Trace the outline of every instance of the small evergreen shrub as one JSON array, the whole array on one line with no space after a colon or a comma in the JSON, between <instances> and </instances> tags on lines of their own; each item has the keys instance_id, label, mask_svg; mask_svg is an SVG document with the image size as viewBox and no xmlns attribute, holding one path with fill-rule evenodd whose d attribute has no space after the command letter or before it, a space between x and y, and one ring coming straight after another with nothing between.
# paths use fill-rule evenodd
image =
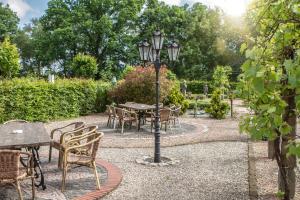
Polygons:
<instances>
[{"instance_id":1,"label":"small evergreen shrub","mask_svg":"<svg viewBox=\"0 0 300 200\"><path fill-rule=\"evenodd\" d=\"M205 110L205 112L209 113L211 117L218 119L222 119L226 117L226 115L230 109L229 104L221 100L221 91L218 89L216 89L213 93L210 103L210 107L209 105Z\"/></svg>"},{"instance_id":2,"label":"small evergreen shrub","mask_svg":"<svg viewBox=\"0 0 300 200\"><path fill-rule=\"evenodd\" d=\"M97 63L96 58L93 57L93 56L81 54L77 54L73 59L71 66L72 68L72 72L75 77L92 78L94 78L96 73L97 73Z\"/></svg>"}]
</instances>

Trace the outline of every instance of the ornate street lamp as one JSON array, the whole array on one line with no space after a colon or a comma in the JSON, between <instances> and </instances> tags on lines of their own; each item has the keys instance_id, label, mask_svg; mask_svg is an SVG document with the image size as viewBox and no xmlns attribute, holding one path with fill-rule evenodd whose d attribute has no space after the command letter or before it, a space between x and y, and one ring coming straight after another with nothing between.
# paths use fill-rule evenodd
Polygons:
<instances>
[{"instance_id":1,"label":"ornate street lamp","mask_svg":"<svg viewBox=\"0 0 300 200\"><path fill-rule=\"evenodd\" d=\"M154 63L156 75L156 94L155 125L155 143L154 162L157 163L161 162L160 151L160 131L159 120L160 116L159 109L160 84L159 79L159 72L161 67L160 56L160 52L162 49L163 45L164 37L160 30L157 30L153 33L152 38L152 48L147 48L151 45L145 45L145 39L139 46L139 51L141 59L141 60L145 62L145 52L148 52L148 55L147 60L149 60L153 63ZM177 60L179 54L180 48L180 47L174 40L167 46L170 61L174 61Z\"/></svg>"},{"instance_id":2,"label":"ornate street lamp","mask_svg":"<svg viewBox=\"0 0 300 200\"><path fill-rule=\"evenodd\" d=\"M144 65L145 68L145 65L149 58L149 52L151 49L151 45L146 41L148 40L144 40L144 41L139 43L138 46L139 51L141 60L143 61Z\"/></svg>"}]
</instances>

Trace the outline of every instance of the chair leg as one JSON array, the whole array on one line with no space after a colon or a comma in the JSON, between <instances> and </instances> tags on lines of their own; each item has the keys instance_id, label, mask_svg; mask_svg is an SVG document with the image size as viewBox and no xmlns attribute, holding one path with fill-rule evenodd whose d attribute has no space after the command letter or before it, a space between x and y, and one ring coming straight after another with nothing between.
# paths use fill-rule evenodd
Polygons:
<instances>
[{"instance_id":1,"label":"chair leg","mask_svg":"<svg viewBox=\"0 0 300 200\"><path fill-rule=\"evenodd\" d=\"M121 124L121 134L125 133L124 132L124 121L122 121Z\"/></svg>"},{"instance_id":2,"label":"chair leg","mask_svg":"<svg viewBox=\"0 0 300 200\"><path fill-rule=\"evenodd\" d=\"M93 166L94 172L96 179L97 189L100 189L100 183L98 174L97 169L95 162L93 162Z\"/></svg>"},{"instance_id":3,"label":"chair leg","mask_svg":"<svg viewBox=\"0 0 300 200\"><path fill-rule=\"evenodd\" d=\"M62 184L61 191L64 192L65 190L65 185L67 173L67 166L64 162L63 169L62 180Z\"/></svg>"},{"instance_id":4,"label":"chair leg","mask_svg":"<svg viewBox=\"0 0 300 200\"><path fill-rule=\"evenodd\" d=\"M165 131L167 131L167 122L165 122Z\"/></svg>"},{"instance_id":5,"label":"chair leg","mask_svg":"<svg viewBox=\"0 0 300 200\"><path fill-rule=\"evenodd\" d=\"M153 121L151 121L151 132L152 134L153 126Z\"/></svg>"},{"instance_id":6,"label":"chair leg","mask_svg":"<svg viewBox=\"0 0 300 200\"><path fill-rule=\"evenodd\" d=\"M58 164L58 168L61 169L62 169L63 159L63 153L59 150Z\"/></svg>"},{"instance_id":7,"label":"chair leg","mask_svg":"<svg viewBox=\"0 0 300 200\"><path fill-rule=\"evenodd\" d=\"M49 152L49 158L48 162L51 162L52 152L52 147L50 143Z\"/></svg>"},{"instance_id":8,"label":"chair leg","mask_svg":"<svg viewBox=\"0 0 300 200\"><path fill-rule=\"evenodd\" d=\"M111 117L109 115L107 123L107 126L108 128L111 122Z\"/></svg>"},{"instance_id":9,"label":"chair leg","mask_svg":"<svg viewBox=\"0 0 300 200\"><path fill-rule=\"evenodd\" d=\"M34 200L35 198L35 187L34 176L32 173L31 183L32 181L32 199Z\"/></svg>"},{"instance_id":10,"label":"chair leg","mask_svg":"<svg viewBox=\"0 0 300 200\"><path fill-rule=\"evenodd\" d=\"M23 199L22 193L19 181L17 179L16 183L16 187L19 197L20 200L24 200Z\"/></svg>"}]
</instances>

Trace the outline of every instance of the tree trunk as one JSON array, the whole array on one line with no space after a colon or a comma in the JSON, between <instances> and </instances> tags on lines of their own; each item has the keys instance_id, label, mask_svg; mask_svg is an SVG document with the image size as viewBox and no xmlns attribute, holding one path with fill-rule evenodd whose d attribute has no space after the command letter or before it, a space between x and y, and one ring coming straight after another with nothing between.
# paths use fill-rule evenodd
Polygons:
<instances>
[{"instance_id":1,"label":"tree trunk","mask_svg":"<svg viewBox=\"0 0 300 200\"><path fill-rule=\"evenodd\" d=\"M279 133L282 137L275 139L275 154L277 162L279 167L278 180L278 184L279 190L284 192L284 200L289 200L294 198L295 194L295 173L294 169L296 166L296 156L293 155L287 156L288 151L287 146L290 141L295 141L296 137L296 127L297 123L296 106L296 99L295 101L296 94L296 90L288 88L288 79L286 78L282 80L282 86L285 88L282 93L282 100L286 102L287 106L282 117L283 121L287 123L292 129L287 135L283 135ZM286 59L294 59L294 55L295 51L292 47L289 46L284 48L283 57ZM282 66L283 73L284 77L288 77L285 66Z\"/></svg>"},{"instance_id":2,"label":"tree trunk","mask_svg":"<svg viewBox=\"0 0 300 200\"><path fill-rule=\"evenodd\" d=\"M288 150L286 147L288 144L290 140L295 140L296 134L296 123L297 117L295 112L296 108L296 104L295 99L296 94L295 90L287 89L282 99L286 102L288 106L286 107L285 112L283 116L283 120L292 128L291 132L287 135L286 136L282 136L281 141L281 146L280 146L282 161L281 159L282 165L282 167L285 168L284 171L285 174L279 173L279 179L278 181L279 185L279 189L282 191L286 191L286 190L283 183L283 179L286 178L288 190L288 194L285 194L285 200L288 200L293 198L295 194L295 173L294 169L296 166L296 156L291 155L287 157Z\"/></svg>"}]
</instances>

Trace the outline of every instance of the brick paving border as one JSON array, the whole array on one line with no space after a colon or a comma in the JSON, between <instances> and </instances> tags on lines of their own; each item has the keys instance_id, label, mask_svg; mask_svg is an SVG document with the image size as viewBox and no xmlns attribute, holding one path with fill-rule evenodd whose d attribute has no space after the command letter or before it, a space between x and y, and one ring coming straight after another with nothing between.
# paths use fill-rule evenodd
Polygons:
<instances>
[{"instance_id":1,"label":"brick paving border","mask_svg":"<svg viewBox=\"0 0 300 200\"><path fill-rule=\"evenodd\" d=\"M74 199L75 200L96 200L101 198L108 194L117 188L121 182L123 177L120 169L116 166L106 161L98 159L96 162L97 165L101 165L102 167L106 168L108 175L106 176L108 176L106 181L105 184L101 185L100 190L96 190L92 192L90 192Z\"/></svg>"}]
</instances>

